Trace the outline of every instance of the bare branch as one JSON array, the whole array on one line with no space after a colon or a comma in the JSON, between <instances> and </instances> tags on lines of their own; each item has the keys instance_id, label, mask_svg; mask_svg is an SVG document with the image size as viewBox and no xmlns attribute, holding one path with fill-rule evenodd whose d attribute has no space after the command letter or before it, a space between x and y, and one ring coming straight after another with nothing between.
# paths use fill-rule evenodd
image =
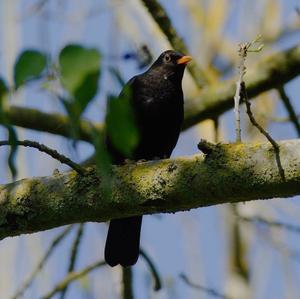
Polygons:
<instances>
[{"instance_id":1,"label":"bare branch","mask_svg":"<svg viewBox=\"0 0 300 299\"><path fill-rule=\"evenodd\" d=\"M141 0L147 8L149 12L155 21L166 36L173 47L175 49L188 55L189 51L184 42L179 36L166 12L159 2L155 0ZM207 84L208 80L206 75L204 71L200 69L200 67L193 60L187 67L195 81L198 87L203 87L203 85Z\"/></svg>"},{"instance_id":2,"label":"bare branch","mask_svg":"<svg viewBox=\"0 0 300 299\"><path fill-rule=\"evenodd\" d=\"M191 287L192 287L201 291L205 292L205 293L217 298L224 299L229 299L231 298L227 296L222 294L211 288L205 287L198 284L196 284L190 281L190 279L183 273L182 272L179 276L185 283Z\"/></svg>"},{"instance_id":3,"label":"bare branch","mask_svg":"<svg viewBox=\"0 0 300 299\"><path fill-rule=\"evenodd\" d=\"M21 140L19 140L14 143L19 146L29 147L37 149L40 151L45 153L64 164L68 165L68 166L76 171L80 174L82 175L85 173L85 169L78 164L74 162L70 159L63 155L59 153L55 150L50 148L43 144L41 144L37 142L28 140L19 141ZM13 144L9 141L0 141L0 147L3 146L12 146Z\"/></svg>"},{"instance_id":4,"label":"bare branch","mask_svg":"<svg viewBox=\"0 0 300 299\"><path fill-rule=\"evenodd\" d=\"M70 262L68 269L68 274L74 271L75 267L75 265L79 251L79 247L82 239L84 228L84 224L82 223L80 223L76 235L76 236L72 245L71 251ZM60 299L64 299L68 289L68 285L66 285L66 286L61 292Z\"/></svg>"},{"instance_id":5,"label":"bare branch","mask_svg":"<svg viewBox=\"0 0 300 299\"><path fill-rule=\"evenodd\" d=\"M254 223L259 223L264 224L268 226L286 230L292 232L296 233L300 233L300 226L298 226L282 222L281 221L271 220L266 219L259 216L250 217L242 216L238 215L238 220L245 222Z\"/></svg>"},{"instance_id":6,"label":"bare branch","mask_svg":"<svg viewBox=\"0 0 300 299\"><path fill-rule=\"evenodd\" d=\"M140 249L140 254L144 259L148 266L152 275L154 282L154 290L157 291L161 289L162 288L162 284L161 281L160 276L154 264L151 259L146 253L143 249Z\"/></svg>"},{"instance_id":7,"label":"bare branch","mask_svg":"<svg viewBox=\"0 0 300 299\"><path fill-rule=\"evenodd\" d=\"M251 69L249 68L247 72L247 77L245 81L247 88L249 99L254 97L266 91L283 85L300 74L300 45L272 55L261 60L256 66ZM236 88L236 80L232 79L226 81L218 82L203 88L198 98L192 99L188 99L185 103L185 118L183 128L184 130L208 118L213 119L217 116L232 108L234 104L232 100L234 96Z\"/></svg>"},{"instance_id":8,"label":"bare branch","mask_svg":"<svg viewBox=\"0 0 300 299\"><path fill-rule=\"evenodd\" d=\"M35 232L67 224L91 221L102 222L112 219L146 214L174 212L200 207L224 203L243 202L252 200L300 195L300 140L279 141L282 168L285 172L285 181L279 172L273 147L270 143L219 144L210 146L211 151L206 156L200 155L155 161L130 163L120 166L113 166L110 182L111 192L109 196L103 186L101 178L94 167L87 168L84 176L77 175L75 172L57 173L50 177L26 179L9 184L0 186L0 239L11 236Z\"/></svg>"},{"instance_id":9,"label":"bare branch","mask_svg":"<svg viewBox=\"0 0 300 299\"><path fill-rule=\"evenodd\" d=\"M262 133L273 146L275 150L279 151L279 146L277 142L273 139L267 131L258 124L251 110L251 104L248 98L245 84L243 81L241 85L242 86L241 93L243 94L243 98L245 101L246 107L246 111L250 120L250 121L252 124L254 126Z\"/></svg>"},{"instance_id":10,"label":"bare branch","mask_svg":"<svg viewBox=\"0 0 300 299\"><path fill-rule=\"evenodd\" d=\"M282 86L278 88L278 92L287 111L288 112L289 118L293 124L297 132L298 137L300 137L300 125L298 117L294 109L288 96L287 95L283 86Z\"/></svg>"},{"instance_id":11,"label":"bare branch","mask_svg":"<svg viewBox=\"0 0 300 299\"><path fill-rule=\"evenodd\" d=\"M19 289L11 299L16 299L21 297L24 293L31 285L33 281L37 276L37 275L41 270L44 266L56 247L57 247L64 238L68 235L72 228L72 226L68 226L54 238L50 245L48 249L34 270L29 277L22 285Z\"/></svg>"},{"instance_id":12,"label":"bare branch","mask_svg":"<svg viewBox=\"0 0 300 299\"><path fill-rule=\"evenodd\" d=\"M249 101L244 81L241 85L242 89L243 99L245 100L246 106L246 111L249 117L250 121L268 140L272 145L274 149L277 164L280 175L283 181L284 179L285 181L285 172L281 162L280 155L280 148L277 142L271 137L269 133L260 126L257 122L251 110L251 104L250 101Z\"/></svg>"},{"instance_id":13,"label":"bare branch","mask_svg":"<svg viewBox=\"0 0 300 299\"><path fill-rule=\"evenodd\" d=\"M246 73L246 67L245 65L246 59L248 52L258 52L262 50L263 46L264 45L260 45L257 49L252 49L251 47L260 41L261 37L259 35L256 39L251 42L239 44L238 55L239 53L240 60L238 68L238 80L236 83L236 90L234 98L234 112L235 116L236 138L236 142L241 142L241 136L240 115L240 106L242 91L242 84L244 81L244 77Z\"/></svg>"},{"instance_id":14,"label":"bare branch","mask_svg":"<svg viewBox=\"0 0 300 299\"><path fill-rule=\"evenodd\" d=\"M77 280L85 276L92 271L96 269L105 265L106 265L106 262L104 261L98 261L88 266L82 270L77 272L74 272L70 273L49 292L44 296L43 295L42 299L49 299L51 298L59 292L60 292L68 285L76 280Z\"/></svg>"}]
</instances>

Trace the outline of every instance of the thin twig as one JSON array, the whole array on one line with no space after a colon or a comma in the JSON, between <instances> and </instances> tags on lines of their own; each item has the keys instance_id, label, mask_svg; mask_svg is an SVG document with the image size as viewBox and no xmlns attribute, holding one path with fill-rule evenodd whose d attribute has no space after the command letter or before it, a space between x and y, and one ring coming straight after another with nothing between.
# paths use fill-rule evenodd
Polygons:
<instances>
[{"instance_id":1,"label":"thin twig","mask_svg":"<svg viewBox=\"0 0 300 299\"><path fill-rule=\"evenodd\" d=\"M89 273L90 272L96 269L105 265L106 265L106 262L104 261L98 261L88 266L82 270L77 272L71 272L49 292L44 296L43 295L42 299L49 299L53 297L56 294L61 291L68 285L74 281L79 279L83 277Z\"/></svg>"},{"instance_id":2,"label":"thin twig","mask_svg":"<svg viewBox=\"0 0 300 299\"><path fill-rule=\"evenodd\" d=\"M289 118L293 124L297 132L298 137L300 137L300 125L297 114L296 113L294 109L288 96L285 91L284 87L282 86L278 88L278 92L288 113L289 117Z\"/></svg>"},{"instance_id":3,"label":"thin twig","mask_svg":"<svg viewBox=\"0 0 300 299\"><path fill-rule=\"evenodd\" d=\"M234 98L234 106L235 122L236 138L236 142L241 142L241 136L240 117L240 103L241 87L241 83L243 80L243 79L245 72L245 64L244 66L245 61L245 57L243 56L241 56L240 64L238 68L239 70L239 77L237 82L236 83L236 90ZM240 51L239 54L240 56Z\"/></svg>"},{"instance_id":4,"label":"thin twig","mask_svg":"<svg viewBox=\"0 0 300 299\"><path fill-rule=\"evenodd\" d=\"M291 232L298 233L300 233L300 226L298 226L282 222L274 220L268 220L258 216L250 217L242 216L238 216L238 220L239 220L250 223L261 223L269 226L287 230Z\"/></svg>"},{"instance_id":5,"label":"thin twig","mask_svg":"<svg viewBox=\"0 0 300 299\"><path fill-rule=\"evenodd\" d=\"M282 117L272 116L270 117L269 117L271 122L281 123L285 123L290 122L292 121L290 117ZM300 116L298 113L296 116L298 120L300 120ZM262 116L265 114L261 114Z\"/></svg>"},{"instance_id":6,"label":"thin twig","mask_svg":"<svg viewBox=\"0 0 300 299\"><path fill-rule=\"evenodd\" d=\"M285 173L281 163L280 156L280 149L278 143L271 137L269 133L262 128L257 122L251 110L251 104L248 98L245 82L242 82L241 87L242 85L241 93L243 94L243 98L245 101L246 107L246 111L251 123L265 136L272 145L274 149L276 161L278 168L280 177L284 180L285 180Z\"/></svg>"},{"instance_id":7,"label":"thin twig","mask_svg":"<svg viewBox=\"0 0 300 299\"><path fill-rule=\"evenodd\" d=\"M270 117L270 121L272 122L283 123L291 122L292 121L290 117L280 117L272 116L274 117ZM298 120L300 120L300 116L298 113L296 116Z\"/></svg>"},{"instance_id":8,"label":"thin twig","mask_svg":"<svg viewBox=\"0 0 300 299\"><path fill-rule=\"evenodd\" d=\"M248 52L258 52L262 50L263 46L264 45L260 45L258 48L254 49L250 48L261 40L261 36L258 36L257 38L250 42L246 43L241 43L239 44L238 53L240 60L238 68L238 72L239 76L237 81L236 84L236 90L234 98L234 110L235 116L236 138L236 142L241 142L241 137L240 116L240 110L241 94L242 82L244 82L244 77L246 73L246 68L245 63Z\"/></svg>"},{"instance_id":9,"label":"thin twig","mask_svg":"<svg viewBox=\"0 0 300 299\"><path fill-rule=\"evenodd\" d=\"M247 56L249 52L258 52L262 50L263 44L259 45L256 49L250 48L255 44L259 42L261 38L259 35L254 41L248 43L240 44L239 47L239 55L241 58L241 62L239 68L239 72L240 74L237 89L240 93L238 98L239 102L244 99L246 106L246 111L252 125L256 127L268 140L272 145L274 149L276 161L278 167L279 173L282 179L285 180L284 170L281 163L280 156L280 151L279 146L275 140L258 124L251 110L251 104L249 100L247 92L245 83L243 79L246 71L245 61ZM239 127L237 127L237 141L238 139L238 133ZM237 119L235 123L239 123Z\"/></svg>"},{"instance_id":10,"label":"thin twig","mask_svg":"<svg viewBox=\"0 0 300 299\"><path fill-rule=\"evenodd\" d=\"M289 247L280 240L278 238L274 238L274 237L272 234L268 233L265 231L259 230L259 232L262 236L264 241L269 241L267 242L271 243L272 247L279 251L280 253L284 255L290 259L294 261L300 262L300 252L297 250L289 248Z\"/></svg>"},{"instance_id":11,"label":"thin twig","mask_svg":"<svg viewBox=\"0 0 300 299\"><path fill-rule=\"evenodd\" d=\"M31 6L30 8L29 6L29 12L31 15L39 12L43 9L46 4L47 4L48 0L41 0Z\"/></svg>"},{"instance_id":12,"label":"thin twig","mask_svg":"<svg viewBox=\"0 0 300 299\"><path fill-rule=\"evenodd\" d=\"M73 226L68 226L54 238L50 245L48 249L34 270L29 277L22 285L19 289L13 296L11 299L16 299L22 296L26 290L30 287L33 281L44 266L47 261L53 252L54 250L67 235L71 230Z\"/></svg>"},{"instance_id":13,"label":"thin twig","mask_svg":"<svg viewBox=\"0 0 300 299\"><path fill-rule=\"evenodd\" d=\"M156 291L160 290L162 287L161 279L159 274L154 264L151 259L146 253L143 249L140 249L140 254L144 259L148 266L152 275L154 283L153 289Z\"/></svg>"},{"instance_id":14,"label":"thin twig","mask_svg":"<svg viewBox=\"0 0 300 299\"><path fill-rule=\"evenodd\" d=\"M227 296L223 294L222 294L211 288L204 287L200 285L194 283L190 281L188 277L183 273L182 273L179 275L182 280L188 285L194 288L202 291L208 294L217 298L224 299L229 299L231 298Z\"/></svg>"},{"instance_id":15,"label":"thin twig","mask_svg":"<svg viewBox=\"0 0 300 299\"><path fill-rule=\"evenodd\" d=\"M176 31L169 17L164 9L161 5L157 0L141 0L144 4L152 17L166 36L174 49L183 53L188 54L189 52L187 47L182 39ZM187 67L195 81L198 87L201 88L208 82L207 76L203 70L194 62L189 63Z\"/></svg>"},{"instance_id":16,"label":"thin twig","mask_svg":"<svg viewBox=\"0 0 300 299\"><path fill-rule=\"evenodd\" d=\"M257 123L251 110L251 104L248 98L246 87L244 80L244 76L246 72L246 68L245 63L247 56L249 52L258 52L262 50L263 46L264 45L260 45L257 49L251 49L252 46L260 41L261 37L259 35L256 39L251 42L239 44L239 48L238 52L240 57L239 72L239 78L237 82L237 86L235 100L235 109L237 109L236 113L236 121L237 141L241 140L240 139L240 121L239 112L238 108L241 100L244 99L246 106L246 111L252 124L265 136L274 147L275 151L279 151L279 146L271 136Z\"/></svg>"},{"instance_id":17,"label":"thin twig","mask_svg":"<svg viewBox=\"0 0 300 299\"><path fill-rule=\"evenodd\" d=\"M241 93L246 105L246 111L250 121L252 124L254 126L265 136L272 145L277 152L279 150L279 146L277 142L273 139L267 131L258 124L251 110L251 104L248 98L247 92L246 89L245 82L241 82Z\"/></svg>"},{"instance_id":18,"label":"thin twig","mask_svg":"<svg viewBox=\"0 0 300 299\"><path fill-rule=\"evenodd\" d=\"M26 140L20 141L20 140L15 142L17 146L21 146L35 148L42 152L46 153L47 154L53 158L61 162L62 163L67 165L73 169L77 172L82 175L85 173L85 169L78 164L74 162L70 159L63 155L59 153L55 150L50 148L43 144L34 141ZM12 146L13 144L7 140L3 140L5 141L0 141L0 146Z\"/></svg>"},{"instance_id":19,"label":"thin twig","mask_svg":"<svg viewBox=\"0 0 300 299\"><path fill-rule=\"evenodd\" d=\"M82 223L80 223L74 241L72 245L71 252L70 263L68 269L68 273L70 273L74 271L76 261L78 256L79 248L81 242L84 229L84 224ZM68 288L69 285L65 285L67 286L61 291L60 299L64 299L67 292Z\"/></svg>"}]
</instances>

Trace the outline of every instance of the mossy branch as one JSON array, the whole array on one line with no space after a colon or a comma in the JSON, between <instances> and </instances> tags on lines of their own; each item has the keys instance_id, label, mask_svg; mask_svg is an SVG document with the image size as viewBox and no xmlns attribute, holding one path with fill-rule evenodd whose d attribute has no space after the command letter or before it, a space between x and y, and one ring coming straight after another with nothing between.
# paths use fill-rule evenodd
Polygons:
<instances>
[{"instance_id":1,"label":"mossy branch","mask_svg":"<svg viewBox=\"0 0 300 299\"><path fill-rule=\"evenodd\" d=\"M219 144L211 147L209 154L140 163L130 163L123 166L114 167L111 179L111 197L107 197L107 191L101 184L101 179L94 168L87 168L86 175L82 177L75 172L58 173L49 177L25 179L0 187L0 238L45 230L67 224L90 221L103 222L115 218L146 214L174 212L195 208L231 202L243 202L253 200L300 195L300 140L291 140L279 142L281 164L285 172L285 180L282 179L278 170L274 149L270 143L228 144Z\"/></svg>"}]
</instances>

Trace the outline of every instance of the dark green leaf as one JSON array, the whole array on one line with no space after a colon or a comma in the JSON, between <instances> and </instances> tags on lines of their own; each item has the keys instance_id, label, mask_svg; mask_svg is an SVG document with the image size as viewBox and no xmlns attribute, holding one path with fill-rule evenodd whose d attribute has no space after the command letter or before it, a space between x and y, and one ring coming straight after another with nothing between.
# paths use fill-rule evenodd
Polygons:
<instances>
[{"instance_id":1,"label":"dark green leaf","mask_svg":"<svg viewBox=\"0 0 300 299\"><path fill-rule=\"evenodd\" d=\"M95 155L96 167L98 172L102 178L102 183L103 191L107 193L107 197L109 197L110 193L110 189L111 185L110 186L111 179L110 181L111 176L112 164L111 157L105 145L104 137L102 133L97 130L94 130L90 133L92 133L93 139L93 143L95 147Z\"/></svg>"},{"instance_id":2,"label":"dark green leaf","mask_svg":"<svg viewBox=\"0 0 300 299\"><path fill-rule=\"evenodd\" d=\"M113 145L122 153L130 158L139 140L139 133L136 124L133 111L130 102L130 95L131 93L129 88L126 89L122 91L122 95L118 97L110 97L110 100L108 102L108 110L106 120L107 131L109 135Z\"/></svg>"},{"instance_id":3,"label":"dark green leaf","mask_svg":"<svg viewBox=\"0 0 300 299\"><path fill-rule=\"evenodd\" d=\"M38 51L34 50L27 50L22 53L21 54L18 58L14 68L14 77L15 87L18 88L25 83L30 80L38 78L42 73L46 67L47 63L47 60L46 55Z\"/></svg>"},{"instance_id":4,"label":"dark green leaf","mask_svg":"<svg viewBox=\"0 0 300 299\"><path fill-rule=\"evenodd\" d=\"M97 72L96 73L92 73L87 75L84 79L83 82L76 91L75 95L75 104L76 108L80 114L82 113L92 99L93 99L97 92L98 86L99 74L101 73Z\"/></svg>"},{"instance_id":5,"label":"dark green leaf","mask_svg":"<svg viewBox=\"0 0 300 299\"><path fill-rule=\"evenodd\" d=\"M59 56L59 60L61 75L61 80L64 87L74 99L74 103L77 107L79 113L83 113L82 112L97 93L100 70L100 53L95 49L88 49L78 45L67 45L61 52Z\"/></svg>"},{"instance_id":6,"label":"dark green leaf","mask_svg":"<svg viewBox=\"0 0 300 299\"><path fill-rule=\"evenodd\" d=\"M80 118L81 112L77 104L76 106L70 99L60 98L60 100L64 107L70 119L70 137L74 139L74 140L77 139L80 127Z\"/></svg>"}]
</instances>

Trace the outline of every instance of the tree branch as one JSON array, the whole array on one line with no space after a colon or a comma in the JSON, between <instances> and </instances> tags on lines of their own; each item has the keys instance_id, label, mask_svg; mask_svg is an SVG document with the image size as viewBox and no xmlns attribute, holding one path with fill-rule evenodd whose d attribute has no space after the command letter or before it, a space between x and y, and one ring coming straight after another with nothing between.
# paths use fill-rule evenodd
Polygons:
<instances>
[{"instance_id":1,"label":"tree branch","mask_svg":"<svg viewBox=\"0 0 300 299\"><path fill-rule=\"evenodd\" d=\"M60 282L48 293L44 296L43 295L42 299L49 299L51 298L59 292L63 290L67 286L74 281L79 279L85 276L92 271L96 269L105 265L106 265L106 262L104 261L98 261L88 266L82 270L77 272L72 272L70 273Z\"/></svg>"},{"instance_id":2,"label":"tree branch","mask_svg":"<svg viewBox=\"0 0 300 299\"><path fill-rule=\"evenodd\" d=\"M179 36L174 27L169 17L164 9L157 0L141 0L145 6L148 10L150 14L168 39L170 43L174 49L181 52L185 54L189 54L189 51L183 40ZM208 81L207 75L205 73L196 63L195 61L191 61L187 67L193 78L198 87L202 88Z\"/></svg>"},{"instance_id":3,"label":"tree branch","mask_svg":"<svg viewBox=\"0 0 300 299\"><path fill-rule=\"evenodd\" d=\"M148 266L153 278L154 283L153 288L155 291L159 291L162 287L162 284L160 276L158 271L156 267L151 259L146 252L142 249L140 249L140 254L144 259L146 263Z\"/></svg>"},{"instance_id":4,"label":"tree branch","mask_svg":"<svg viewBox=\"0 0 300 299\"><path fill-rule=\"evenodd\" d=\"M80 223L74 240L72 245L71 252L70 260L68 270L68 274L69 274L73 272L75 268L75 264L78 258L79 252L80 243L81 243L84 230L84 224L82 223ZM66 296L68 289L68 285L69 287L68 283L65 288L61 290L60 299L64 299Z\"/></svg>"},{"instance_id":5,"label":"tree branch","mask_svg":"<svg viewBox=\"0 0 300 299\"><path fill-rule=\"evenodd\" d=\"M263 218L259 216L255 216L251 217L243 216L237 214L237 220L249 223L254 224L258 223L266 225L273 228L277 228L285 230L291 232L295 233L300 234L300 226L287 223L271 219L271 220Z\"/></svg>"},{"instance_id":6,"label":"tree branch","mask_svg":"<svg viewBox=\"0 0 300 299\"><path fill-rule=\"evenodd\" d=\"M87 169L85 176L80 176L75 172L57 173L50 177L45 177L25 179L6 185L0 186L0 238L45 230L67 224L90 221L103 222L111 219L146 214L174 212L200 207L232 202L240 202L278 197L288 197L300 194L300 140L291 140L279 142L281 164L285 172L285 180L282 179L278 170L274 149L270 143L228 144L220 144L213 146L208 154L157 161L130 163L123 166L113 167L113 173L110 179L112 196L108 197L107 191L101 184L101 179L93 167Z\"/></svg>"},{"instance_id":7,"label":"tree branch","mask_svg":"<svg viewBox=\"0 0 300 299\"><path fill-rule=\"evenodd\" d=\"M14 125L25 128L49 133L58 135L66 137L70 137L70 132L71 124L68 117L64 115L57 113L47 113L34 109L22 107L14 106L10 106L5 108L5 114L12 125ZM81 120L80 123L78 132L80 140L91 142L92 138L90 134L93 127L99 130L103 128L101 124L93 124L92 122L85 120Z\"/></svg>"},{"instance_id":8,"label":"tree branch","mask_svg":"<svg viewBox=\"0 0 300 299\"><path fill-rule=\"evenodd\" d=\"M68 235L72 228L72 226L68 226L53 239L49 247L42 258L34 269L33 271L27 279L23 282L21 286L13 296L11 299L17 299L21 297L24 293L31 285L32 283L39 273L43 268L50 257L56 248L67 235Z\"/></svg>"},{"instance_id":9,"label":"tree branch","mask_svg":"<svg viewBox=\"0 0 300 299\"><path fill-rule=\"evenodd\" d=\"M299 139L300 135L300 125L299 120L292 104L283 86L281 86L278 88L278 92L287 111L289 116L290 121L291 121L295 128Z\"/></svg>"},{"instance_id":10,"label":"tree branch","mask_svg":"<svg viewBox=\"0 0 300 299\"><path fill-rule=\"evenodd\" d=\"M245 81L249 98L252 98L268 90L279 87L296 77L300 74L300 45L284 51L273 54L259 62L253 69L248 68L248 69ZM201 121L209 118L212 119L230 109L233 107L233 99L236 87L235 84L235 79L225 81L216 83L204 88L198 98L190 99L185 102L185 119L183 129L187 129Z\"/></svg>"},{"instance_id":11,"label":"tree branch","mask_svg":"<svg viewBox=\"0 0 300 299\"><path fill-rule=\"evenodd\" d=\"M201 285L191 282L189 278L183 273L182 272L179 276L185 283L191 287L199 290L203 292L204 292L212 297L213 297L221 299L229 299L231 298L227 296L222 294L214 289L205 287Z\"/></svg>"},{"instance_id":12,"label":"tree branch","mask_svg":"<svg viewBox=\"0 0 300 299\"><path fill-rule=\"evenodd\" d=\"M41 144L35 141L27 140L22 140L24 141L19 140L14 143L9 141L10 140L3 140L5 141L0 141L0 147L3 146L20 146L29 147L37 149L41 152L48 154L48 155L62 163L67 165L71 168L78 172L79 174L84 175L85 170L84 169L84 168L67 157L59 153L55 150L50 148L47 146L43 144Z\"/></svg>"}]
</instances>

